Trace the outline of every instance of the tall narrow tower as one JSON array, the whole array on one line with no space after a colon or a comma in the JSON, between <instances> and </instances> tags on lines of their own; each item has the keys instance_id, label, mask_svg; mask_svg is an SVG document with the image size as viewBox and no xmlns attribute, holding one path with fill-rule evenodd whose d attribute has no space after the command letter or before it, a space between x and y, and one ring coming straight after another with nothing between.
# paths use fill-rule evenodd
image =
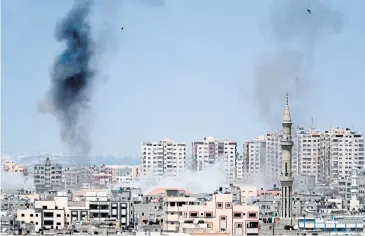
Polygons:
<instances>
[{"instance_id":1,"label":"tall narrow tower","mask_svg":"<svg viewBox=\"0 0 365 236\"><path fill-rule=\"evenodd\" d=\"M284 114L284 118L282 123L283 129L283 136L281 141L282 155L282 170L280 179L281 187L281 217L288 219L292 217L292 188L294 179L292 175L292 150L293 146L292 135L292 124L291 117L288 100L288 92L286 95L286 105Z\"/></svg>"}]
</instances>

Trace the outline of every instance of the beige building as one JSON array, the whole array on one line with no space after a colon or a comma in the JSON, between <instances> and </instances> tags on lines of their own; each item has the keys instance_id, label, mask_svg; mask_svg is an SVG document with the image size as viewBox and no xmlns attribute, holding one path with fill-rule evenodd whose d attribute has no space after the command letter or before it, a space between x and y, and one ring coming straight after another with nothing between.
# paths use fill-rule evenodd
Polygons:
<instances>
[{"instance_id":1,"label":"beige building","mask_svg":"<svg viewBox=\"0 0 365 236\"><path fill-rule=\"evenodd\" d=\"M232 203L233 197L231 194L214 194L212 201L204 203L200 203L197 198L184 196L179 190L167 190L167 195L164 199L164 212L163 231L167 232L184 233L228 233L231 235L259 235L259 207L254 205L235 205Z\"/></svg>"},{"instance_id":2,"label":"beige building","mask_svg":"<svg viewBox=\"0 0 365 236\"><path fill-rule=\"evenodd\" d=\"M93 181L94 185L99 186L105 186L111 183L112 181L112 176L111 174L101 173L97 173L99 174L94 174L93 177Z\"/></svg>"},{"instance_id":3,"label":"beige building","mask_svg":"<svg viewBox=\"0 0 365 236\"><path fill-rule=\"evenodd\" d=\"M10 172L21 173L25 174L26 173L26 169L22 166L17 164L13 161L6 161L6 162L5 166L4 171Z\"/></svg>"},{"instance_id":4,"label":"beige building","mask_svg":"<svg viewBox=\"0 0 365 236\"><path fill-rule=\"evenodd\" d=\"M142 172L142 168L141 165L106 165L108 166L104 166L109 170L111 170L107 172L112 174L112 182L129 182L134 181L138 179Z\"/></svg>"},{"instance_id":5,"label":"beige building","mask_svg":"<svg viewBox=\"0 0 365 236\"><path fill-rule=\"evenodd\" d=\"M54 200L36 200L34 203L34 209L17 209L17 220L22 224L28 223L29 224L33 224L37 233L42 229L63 229L71 220L69 216L68 207L68 197L54 197Z\"/></svg>"}]
</instances>

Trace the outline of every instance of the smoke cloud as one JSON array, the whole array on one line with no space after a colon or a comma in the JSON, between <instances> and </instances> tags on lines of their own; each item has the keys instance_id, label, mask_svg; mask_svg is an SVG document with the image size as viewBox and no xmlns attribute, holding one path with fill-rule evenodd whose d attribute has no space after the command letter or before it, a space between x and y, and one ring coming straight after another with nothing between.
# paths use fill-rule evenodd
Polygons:
<instances>
[{"instance_id":1,"label":"smoke cloud","mask_svg":"<svg viewBox=\"0 0 365 236\"><path fill-rule=\"evenodd\" d=\"M334 9L329 1L317 0L276 0L270 10L269 26L270 38L273 43L273 51L259 55L258 60L254 67L254 100L257 104L260 117L262 117L272 126L277 126L282 117L277 116L277 111L282 111L286 92L289 92L290 96L295 99L294 113L296 109L305 109L306 104L309 104L310 94L313 90L313 85L314 81L312 75L315 50L318 45L324 40L334 34L340 33L344 23L344 19L340 12ZM307 13L307 9L310 9L312 14ZM295 117L298 122L300 117Z\"/></svg>"},{"instance_id":2,"label":"smoke cloud","mask_svg":"<svg viewBox=\"0 0 365 236\"><path fill-rule=\"evenodd\" d=\"M94 44L91 33L91 27L88 21L88 17L90 13L92 1L76 1L70 12L56 25L56 40L65 44L66 46L64 50L56 59L51 76L51 87L46 97L46 101L37 105L40 112L47 112L55 115L60 124L60 135L62 140L68 147L71 155L76 157L73 164L80 165L87 165L91 147L89 134L90 130L90 119L91 87L96 71L93 64L94 52Z\"/></svg>"},{"instance_id":3,"label":"smoke cloud","mask_svg":"<svg viewBox=\"0 0 365 236\"><path fill-rule=\"evenodd\" d=\"M33 178L28 176L27 177L23 176L23 174L15 172L11 172L1 171L1 189L3 193L13 193L17 191L18 190L23 189L29 191L34 191Z\"/></svg>"},{"instance_id":4,"label":"smoke cloud","mask_svg":"<svg viewBox=\"0 0 365 236\"><path fill-rule=\"evenodd\" d=\"M144 194L149 192L157 188L184 188L193 193L202 193L200 192L210 193L216 191L219 187L227 185L227 180L225 175L223 165L224 167L224 158L220 158L211 166L205 168L201 171L197 172L194 172L187 170L178 177L172 177L164 176L166 177L147 176L143 176L137 181L132 184L139 186ZM114 188L118 188L120 186L115 184Z\"/></svg>"}]
</instances>

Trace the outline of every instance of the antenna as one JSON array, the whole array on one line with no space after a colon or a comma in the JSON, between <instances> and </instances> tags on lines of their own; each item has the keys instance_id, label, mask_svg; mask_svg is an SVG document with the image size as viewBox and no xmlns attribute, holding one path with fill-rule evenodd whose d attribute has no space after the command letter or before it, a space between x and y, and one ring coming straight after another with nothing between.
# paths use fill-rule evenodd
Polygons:
<instances>
[{"instance_id":1,"label":"antenna","mask_svg":"<svg viewBox=\"0 0 365 236\"><path fill-rule=\"evenodd\" d=\"M312 115L311 120L311 129L314 129L314 120Z\"/></svg>"}]
</instances>

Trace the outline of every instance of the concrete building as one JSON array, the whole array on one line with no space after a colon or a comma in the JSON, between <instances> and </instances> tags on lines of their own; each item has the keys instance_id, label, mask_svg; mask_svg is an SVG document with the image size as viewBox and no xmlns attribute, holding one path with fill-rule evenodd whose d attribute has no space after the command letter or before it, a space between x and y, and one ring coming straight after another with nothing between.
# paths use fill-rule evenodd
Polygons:
<instances>
[{"instance_id":1,"label":"concrete building","mask_svg":"<svg viewBox=\"0 0 365 236\"><path fill-rule=\"evenodd\" d=\"M17 218L23 229L28 224L34 225L36 232L51 230L71 229L73 225L82 222L95 225L108 225L112 224L114 228L120 228L124 229L133 228L134 224L134 216L133 203L109 196L103 192L95 192L91 191L86 194L84 201L69 201L69 196L56 196L51 200L36 200L34 203L34 208L22 209L17 209Z\"/></svg>"},{"instance_id":2,"label":"concrete building","mask_svg":"<svg viewBox=\"0 0 365 236\"><path fill-rule=\"evenodd\" d=\"M282 132L267 132L266 135L266 167L265 165L266 173L266 178L271 182L267 183L272 186L275 184L278 185L281 171L281 166L282 154L280 146L280 141L282 136Z\"/></svg>"},{"instance_id":3,"label":"concrete building","mask_svg":"<svg viewBox=\"0 0 365 236\"><path fill-rule=\"evenodd\" d=\"M265 137L260 135L257 139L250 141L244 143L243 150L243 156L244 156L243 160L244 174L245 178L249 177L250 176L256 176L260 177L265 178L266 174L266 144Z\"/></svg>"},{"instance_id":4,"label":"concrete building","mask_svg":"<svg viewBox=\"0 0 365 236\"><path fill-rule=\"evenodd\" d=\"M110 169L110 172L112 176L112 182L124 182L129 183L138 179L141 174L142 174L141 165L107 165L106 168Z\"/></svg>"},{"instance_id":5,"label":"concrete building","mask_svg":"<svg viewBox=\"0 0 365 236\"><path fill-rule=\"evenodd\" d=\"M193 171L200 171L207 167L212 165L221 158L223 159L224 167L225 174L228 181L232 181L236 179L236 160L238 159L237 142L233 141L215 139L211 137L207 137L202 140L192 142L192 167Z\"/></svg>"},{"instance_id":6,"label":"concrete building","mask_svg":"<svg viewBox=\"0 0 365 236\"><path fill-rule=\"evenodd\" d=\"M66 212L67 202L68 201L67 197L56 197L51 201L42 201L38 200L34 202L34 208L30 209L17 209L17 219L22 225L29 224L33 224L35 227L35 231L38 232L49 229L63 229L67 223L67 216Z\"/></svg>"},{"instance_id":7,"label":"concrete building","mask_svg":"<svg viewBox=\"0 0 365 236\"><path fill-rule=\"evenodd\" d=\"M297 174L300 175L314 176L317 183L323 179L323 173L320 164L324 157L323 146L323 136L321 132L317 131L312 127L307 133L303 128L298 128L297 135L296 144L298 152L298 165Z\"/></svg>"},{"instance_id":8,"label":"concrete building","mask_svg":"<svg viewBox=\"0 0 365 236\"><path fill-rule=\"evenodd\" d=\"M314 235L363 235L365 218L364 215L344 215L340 216L333 216L332 219L319 219L315 217L300 217L298 220L298 226L299 230L308 235L315 233L317 233Z\"/></svg>"},{"instance_id":9,"label":"concrete building","mask_svg":"<svg viewBox=\"0 0 365 236\"><path fill-rule=\"evenodd\" d=\"M179 178L183 173L185 169L186 149L186 143L178 143L169 139L165 139L157 142L142 142L141 152L142 172L144 176L173 176Z\"/></svg>"},{"instance_id":10,"label":"concrete building","mask_svg":"<svg viewBox=\"0 0 365 236\"><path fill-rule=\"evenodd\" d=\"M353 210L351 206L351 201L354 195L355 195L359 202L363 204L365 204L365 170L358 170L354 169L351 177L340 177L337 183L333 187L334 189L337 193L343 200L344 209Z\"/></svg>"},{"instance_id":11,"label":"concrete building","mask_svg":"<svg viewBox=\"0 0 365 236\"><path fill-rule=\"evenodd\" d=\"M282 172L280 180L281 186L281 217L288 219L292 217L292 204L293 182L294 180L292 170L292 150L293 144L292 137L291 132L292 134L292 122L291 117L288 100L288 95L287 93L286 101L286 105L284 114L284 118L282 123L283 127L283 136L281 140L282 154Z\"/></svg>"},{"instance_id":12,"label":"concrete building","mask_svg":"<svg viewBox=\"0 0 365 236\"><path fill-rule=\"evenodd\" d=\"M63 173L64 184L66 189L70 189L75 188L78 186L79 182L79 170L75 170L65 169Z\"/></svg>"},{"instance_id":13,"label":"concrete building","mask_svg":"<svg viewBox=\"0 0 365 236\"><path fill-rule=\"evenodd\" d=\"M258 190L257 193L257 200L256 204L259 205L260 213L260 217L263 221L264 223L268 223L272 217L278 216L278 214L280 211L279 207L280 205L281 196L280 195L281 191L275 190Z\"/></svg>"},{"instance_id":14,"label":"concrete building","mask_svg":"<svg viewBox=\"0 0 365 236\"><path fill-rule=\"evenodd\" d=\"M315 191L315 176L311 175L296 175L294 179L294 184L293 189L294 193L311 193Z\"/></svg>"},{"instance_id":15,"label":"concrete building","mask_svg":"<svg viewBox=\"0 0 365 236\"><path fill-rule=\"evenodd\" d=\"M244 160L243 156L238 156L236 159L236 180L244 180L246 175L245 174L245 169Z\"/></svg>"},{"instance_id":16,"label":"concrete building","mask_svg":"<svg viewBox=\"0 0 365 236\"><path fill-rule=\"evenodd\" d=\"M3 167L3 171L9 172L22 173L23 175L27 175L27 169L23 166L19 165L13 161L6 161L5 165Z\"/></svg>"},{"instance_id":17,"label":"concrete building","mask_svg":"<svg viewBox=\"0 0 365 236\"><path fill-rule=\"evenodd\" d=\"M324 147L325 172L326 179L330 182L339 178L340 177L350 177L353 169L360 169L364 168L364 140L363 135L348 128L344 129L332 129L334 128L324 131L324 141L325 147Z\"/></svg>"},{"instance_id":18,"label":"concrete building","mask_svg":"<svg viewBox=\"0 0 365 236\"><path fill-rule=\"evenodd\" d=\"M43 164L35 164L34 167L34 182L35 188L37 192L41 192L49 190L58 189L62 187L62 167L60 164L52 163L50 159L48 158L47 157Z\"/></svg>"},{"instance_id":19,"label":"concrete building","mask_svg":"<svg viewBox=\"0 0 365 236\"><path fill-rule=\"evenodd\" d=\"M164 232L175 233L227 233L230 235L259 235L259 210L258 206L250 205L236 205L232 204L232 194L214 194L212 200L203 204L199 204L198 198L184 196L177 190L167 190L167 195L164 199L164 210L163 230Z\"/></svg>"}]
</instances>

